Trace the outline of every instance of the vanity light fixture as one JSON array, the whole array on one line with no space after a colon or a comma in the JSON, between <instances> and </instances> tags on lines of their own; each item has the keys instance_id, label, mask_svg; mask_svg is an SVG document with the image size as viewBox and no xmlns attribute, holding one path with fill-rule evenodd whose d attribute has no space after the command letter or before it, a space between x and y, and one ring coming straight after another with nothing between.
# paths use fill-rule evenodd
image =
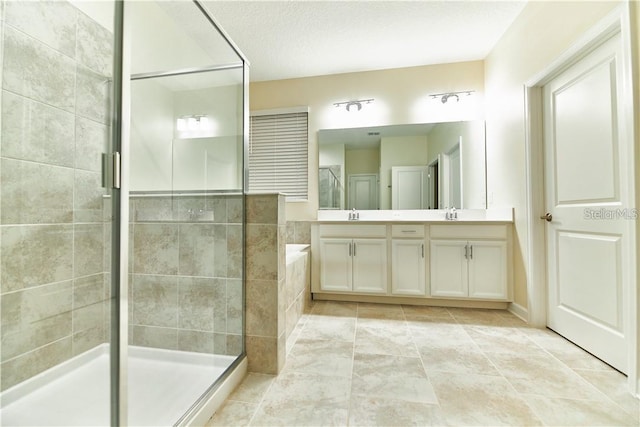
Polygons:
<instances>
[{"instance_id":1,"label":"vanity light fixture","mask_svg":"<svg viewBox=\"0 0 640 427\"><path fill-rule=\"evenodd\" d=\"M434 94L428 95L431 96L433 100L434 99L440 98L440 100L443 104L447 103L450 99L455 99L456 102L459 102L462 95L469 96L473 93L476 92L472 90L470 91L463 91L453 92Z\"/></svg>"},{"instance_id":2,"label":"vanity light fixture","mask_svg":"<svg viewBox=\"0 0 640 427\"><path fill-rule=\"evenodd\" d=\"M358 100L346 101L334 103L335 108L336 107L340 107L342 105L346 106L345 107L348 112L353 111L359 111L362 109L362 105L363 103L368 104L374 101L374 99L364 99L362 100Z\"/></svg>"},{"instance_id":3,"label":"vanity light fixture","mask_svg":"<svg viewBox=\"0 0 640 427\"><path fill-rule=\"evenodd\" d=\"M178 131L182 132L189 131L203 130L209 128L209 119L204 115L190 115L188 116L183 116L177 119L176 127Z\"/></svg>"}]
</instances>

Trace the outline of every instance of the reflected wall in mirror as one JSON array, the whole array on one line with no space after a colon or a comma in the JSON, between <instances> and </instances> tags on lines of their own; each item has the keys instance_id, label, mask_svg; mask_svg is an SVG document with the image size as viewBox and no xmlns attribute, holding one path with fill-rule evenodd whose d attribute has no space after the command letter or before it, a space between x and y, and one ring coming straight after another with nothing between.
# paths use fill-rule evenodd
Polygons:
<instances>
[{"instance_id":1,"label":"reflected wall in mirror","mask_svg":"<svg viewBox=\"0 0 640 427\"><path fill-rule=\"evenodd\" d=\"M441 209L452 207L459 209L486 209L486 161L485 126L483 121L468 121L424 124L415 124L343 129L323 129L318 132L319 154L319 209Z\"/></svg>"}]
</instances>

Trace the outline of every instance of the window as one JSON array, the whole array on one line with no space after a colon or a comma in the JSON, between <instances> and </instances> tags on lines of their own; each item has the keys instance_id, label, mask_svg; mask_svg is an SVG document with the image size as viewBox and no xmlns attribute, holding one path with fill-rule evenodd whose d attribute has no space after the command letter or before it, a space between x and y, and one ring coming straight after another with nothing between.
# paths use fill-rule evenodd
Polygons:
<instances>
[{"instance_id":1,"label":"window","mask_svg":"<svg viewBox=\"0 0 640 427\"><path fill-rule=\"evenodd\" d=\"M259 113L252 113L250 121L249 170L249 190L253 192L279 192L287 195L287 200L307 200L308 196L308 110L281 112L275 114Z\"/></svg>"}]
</instances>

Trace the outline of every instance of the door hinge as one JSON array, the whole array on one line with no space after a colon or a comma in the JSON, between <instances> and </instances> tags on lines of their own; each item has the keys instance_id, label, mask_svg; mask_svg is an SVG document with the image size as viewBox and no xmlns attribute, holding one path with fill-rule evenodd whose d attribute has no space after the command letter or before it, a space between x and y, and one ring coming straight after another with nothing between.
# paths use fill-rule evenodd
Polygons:
<instances>
[{"instance_id":1,"label":"door hinge","mask_svg":"<svg viewBox=\"0 0 640 427\"><path fill-rule=\"evenodd\" d=\"M119 152L114 152L112 153L103 153L102 158L102 187L109 188L120 189L121 183L121 157Z\"/></svg>"}]
</instances>

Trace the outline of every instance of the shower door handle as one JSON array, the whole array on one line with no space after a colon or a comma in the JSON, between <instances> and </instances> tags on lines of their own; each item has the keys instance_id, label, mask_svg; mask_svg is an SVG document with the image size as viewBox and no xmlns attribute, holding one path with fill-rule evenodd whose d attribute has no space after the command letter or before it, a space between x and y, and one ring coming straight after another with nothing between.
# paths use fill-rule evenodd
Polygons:
<instances>
[{"instance_id":1,"label":"shower door handle","mask_svg":"<svg viewBox=\"0 0 640 427\"><path fill-rule=\"evenodd\" d=\"M121 157L119 152L114 152L110 154L104 153L102 155L102 187L120 189L121 185Z\"/></svg>"}]
</instances>

